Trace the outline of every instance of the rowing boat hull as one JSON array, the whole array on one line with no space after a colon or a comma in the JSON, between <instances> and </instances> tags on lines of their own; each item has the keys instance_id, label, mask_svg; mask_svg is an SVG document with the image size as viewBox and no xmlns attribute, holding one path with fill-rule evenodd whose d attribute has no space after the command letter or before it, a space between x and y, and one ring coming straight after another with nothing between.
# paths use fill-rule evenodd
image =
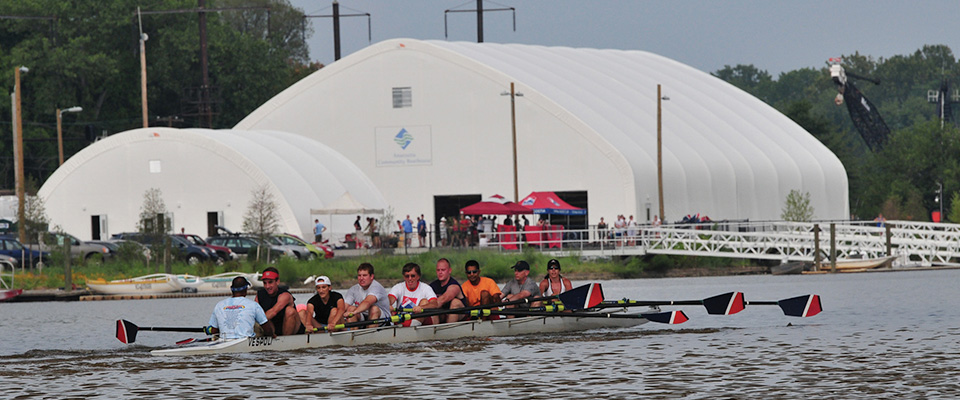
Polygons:
<instances>
[{"instance_id":1,"label":"rowing boat hull","mask_svg":"<svg viewBox=\"0 0 960 400\"><path fill-rule=\"evenodd\" d=\"M0 301L3 301L11 299L21 294L22 294L22 289L3 289L5 290L0 290Z\"/></svg>"},{"instance_id":2,"label":"rowing boat hull","mask_svg":"<svg viewBox=\"0 0 960 400\"><path fill-rule=\"evenodd\" d=\"M218 292L229 293L233 279L238 276L242 276L246 278L253 288L257 288L264 287L258 273L249 273L229 272L216 275L204 277L198 279L201 283L198 285L194 286L198 292L203 293Z\"/></svg>"},{"instance_id":3,"label":"rowing boat hull","mask_svg":"<svg viewBox=\"0 0 960 400\"><path fill-rule=\"evenodd\" d=\"M458 339L476 337L509 336L549 333L571 332L603 328L620 328L636 326L649 321L636 314L636 318L590 318L568 317L525 317L492 321L467 321L429 326L403 327L394 326L341 332L328 332L304 335L281 336L276 338L262 337L218 341L210 344L196 346L153 350L151 354L157 356L183 356L228 353L246 353L264 351L283 351L334 346L354 346Z\"/></svg>"},{"instance_id":4,"label":"rowing boat hull","mask_svg":"<svg viewBox=\"0 0 960 400\"><path fill-rule=\"evenodd\" d=\"M122 294L146 294L169 293L180 291L180 287L176 284L176 280L173 275L163 274L156 274L122 280L106 281L101 279L97 280L87 281L86 286L96 293L111 295Z\"/></svg>"}]
</instances>

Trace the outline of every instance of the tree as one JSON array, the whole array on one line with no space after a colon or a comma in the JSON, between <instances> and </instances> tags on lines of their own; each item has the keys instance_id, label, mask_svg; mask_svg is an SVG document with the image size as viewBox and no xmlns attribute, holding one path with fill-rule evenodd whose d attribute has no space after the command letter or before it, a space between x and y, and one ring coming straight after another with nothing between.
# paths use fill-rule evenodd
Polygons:
<instances>
[{"instance_id":1,"label":"tree","mask_svg":"<svg viewBox=\"0 0 960 400\"><path fill-rule=\"evenodd\" d=\"M43 200L39 196L25 195L24 216L18 215L18 221L24 224L27 244L36 244L41 239L41 235L47 232L49 224L49 219L46 214L45 207Z\"/></svg>"},{"instance_id":2,"label":"tree","mask_svg":"<svg viewBox=\"0 0 960 400\"><path fill-rule=\"evenodd\" d=\"M269 240L271 236L275 235L279 229L280 221L278 213L278 206L271 191L267 185L263 185L253 190L248 209L243 222L243 230L255 236L259 239L260 245L265 248L266 253L266 261L270 263L270 252L271 248ZM258 261L260 256L258 251Z\"/></svg>"},{"instance_id":3,"label":"tree","mask_svg":"<svg viewBox=\"0 0 960 400\"><path fill-rule=\"evenodd\" d=\"M170 273L170 267L168 262L169 256L167 235L171 230L171 222L167 215L167 211L162 196L162 191L158 188L152 188L145 191L138 222L138 231L143 235L143 239L150 249L152 254L163 254L163 262L165 266L165 272Z\"/></svg>"},{"instance_id":4,"label":"tree","mask_svg":"<svg viewBox=\"0 0 960 400\"><path fill-rule=\"evenodd\" d=\"M960 224L960 191L956 191L952 196L951 203L954 205L958 205L958 207L950 207L948 216L947 220L952 223Z\"/></svg>"},{"instance_id":5,"label":"tree","mask_svg":"<svg viewBox=\"0 0 960 400\"><path fill-rule=\"evenodd\" d=\"M781 217L784 221L803 222L810 222L814 213L814 208L810 204L810 195L808 191L802 194L797 190L791 190L786 198L785 205L782 211Z\"/></svg>"}]
</instances>

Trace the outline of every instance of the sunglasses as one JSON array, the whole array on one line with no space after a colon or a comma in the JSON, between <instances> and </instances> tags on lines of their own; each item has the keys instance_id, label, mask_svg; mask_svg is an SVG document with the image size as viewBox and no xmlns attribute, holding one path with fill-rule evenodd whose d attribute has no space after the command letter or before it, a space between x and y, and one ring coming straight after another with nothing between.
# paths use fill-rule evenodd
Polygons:
<instances>
[{"instance_id":1,"label":"sunglasses","mask_svg":"<svg viewBox=\"0 0 960 400\"><path fill-rule=\"evenodd\" d=\"M403 276L406 278L418 278L419 276L415 274L407 274Z\"/></svg>"},{"instance_id":2,"label":"sunglasses","mask_svg":"<svg viewBox=\"0 0 960 400\"><path fill-rule=\"evenodd\" d=\"M560 270L560 267L554 266L550 266L552 267L548 267L548 270Z\"/></svg>"},{"instance_id":3,"label":"sunglasses","mask_svg":"<svg viewBox=\"0 0 960 400\"><path fill-rule=\"evenodd\" d=\"M475 274L479 273L479 270L466 270L466 273L469 274Z\"/></svg>"}]
</instances>

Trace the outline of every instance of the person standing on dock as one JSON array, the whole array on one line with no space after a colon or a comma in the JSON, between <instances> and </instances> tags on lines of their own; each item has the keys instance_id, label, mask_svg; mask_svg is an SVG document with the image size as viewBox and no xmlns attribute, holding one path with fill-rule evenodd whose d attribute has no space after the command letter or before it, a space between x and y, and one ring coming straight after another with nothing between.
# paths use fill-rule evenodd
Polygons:
<instances>
[{"instance_id":1,"label":"person standing on dock","mask_svg":"<svg viewBox=\"0 0 960 400\"><path fill-rule=\"evenodd\" d=\"M265 335L276 337L272 324L268 324L268 320L262 307L256 302L246 298L247 290L250 286L249 282L241 275L233 279L231 286L232 296L217 303L209 321L209 326L205 327L205 333L212 335L219 334L222 339L237 339L255 336L255 324L259 324L263 329Z\"/></svg>"}]
</instances>

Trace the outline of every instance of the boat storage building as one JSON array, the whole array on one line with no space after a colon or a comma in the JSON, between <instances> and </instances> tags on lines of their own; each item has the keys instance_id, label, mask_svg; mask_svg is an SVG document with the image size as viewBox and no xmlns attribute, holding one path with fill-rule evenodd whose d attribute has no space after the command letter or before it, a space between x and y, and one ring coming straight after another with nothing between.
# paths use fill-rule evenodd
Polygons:
<instances>
[{"instance_id":1,"label":"boat storage building","mask_svg":"<svg viewBox=\"0 0 960 400\"><path fill-rule=\"evenodd\" d=\"M294 233L312 242L313 219L323 218L328 225L331 217L311 214L310 209L321 209L349 197L371 209L383 209L386 205L384 198L369 179L348 160L327 146L306 137L283 132L189 129L150 127L121 132L98 141L67 160L42 186L38 195L44 199L48 216L53 223L82 239L106 238L111 234L136 230L145 193L152 188L159 188L174 231L208 235L216 233L215 226L222 225L233 231L240 231L254 191L264 188L276 203L280 232Z\"/></svg>"},{"instance_id":2,"label":"boat storage building","mask_svg":"<svg viewBox=\"0 0 960 400\"><path fill-rule=\"evenodd\" d=\"M288 88L242 120L234 129L287 131L317 140L347 157L379 188L397 216L425 214L431 223L468 202L496 194L514 198L513 143L510 88L514 84L518 197L534 191L555 191L588 210L590 225L605 216L609 222L618 214L633 215L642 223L658 212L657 165L657 84L662 85L662 128L665 215L669 222L697 213L716 219L778 220L789 191L809 192L816 219L843 219L849 215L847 176L843 166L834 154L796 123L755 97L715 77L678 62L647 52L504 44L394 39L375 44L329 65Z\"/></svg>"}]
</instances>

